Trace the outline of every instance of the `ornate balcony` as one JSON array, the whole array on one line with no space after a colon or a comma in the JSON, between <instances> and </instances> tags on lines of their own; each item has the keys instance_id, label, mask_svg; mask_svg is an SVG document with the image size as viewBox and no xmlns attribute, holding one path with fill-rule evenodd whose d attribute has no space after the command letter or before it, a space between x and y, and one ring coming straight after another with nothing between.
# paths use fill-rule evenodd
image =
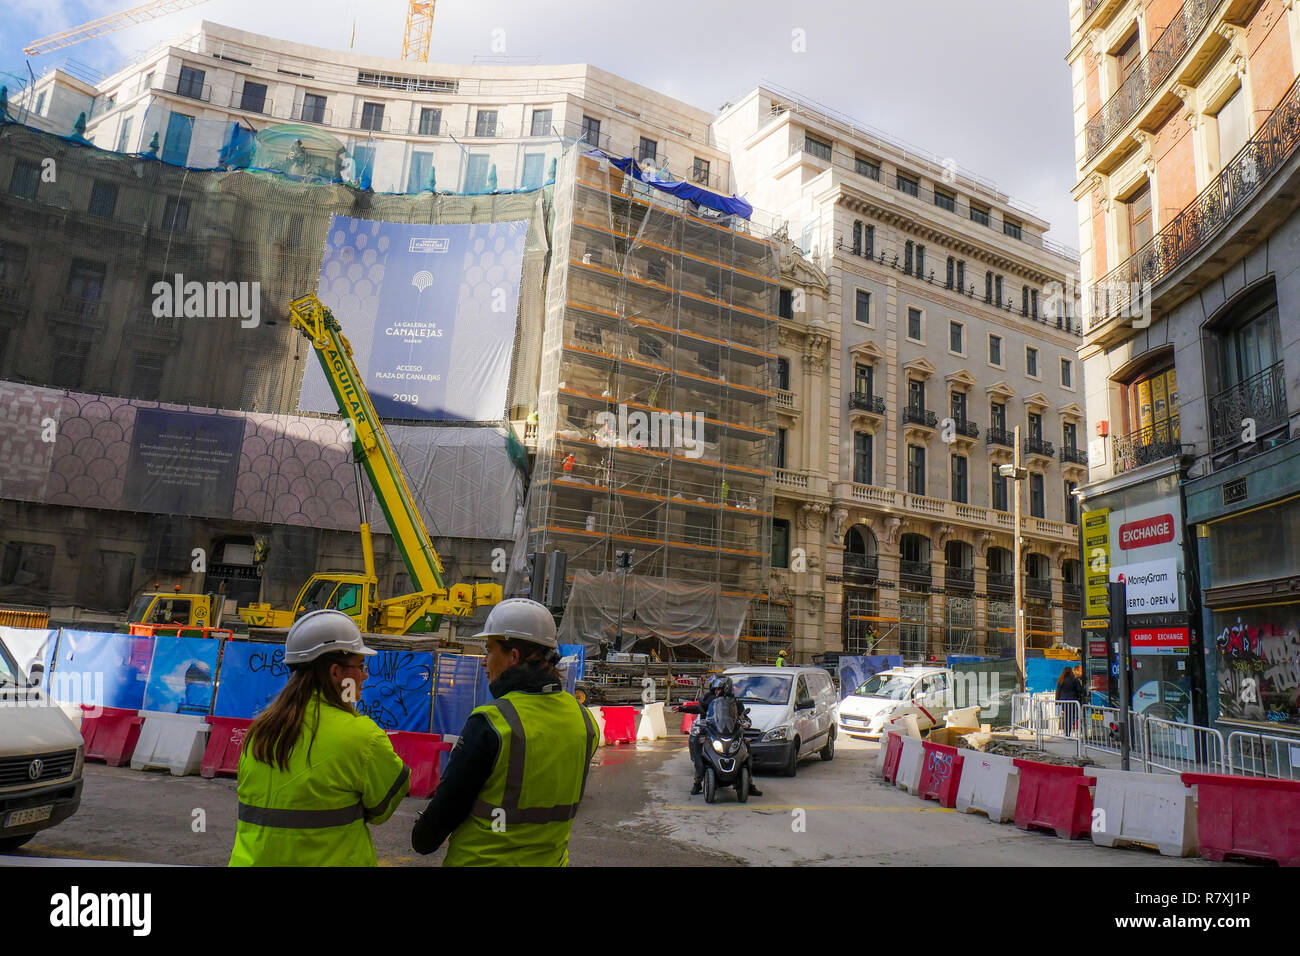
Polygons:
<instances>
[{"instance_id":1,"label":"ornate balcony","mask_svg":"<svg viewBox=\"0 0 1300 956\"><path fill-rule=\"evenodd\" d=\"M1211 242L1264 188L1274 174L1287 163L1300 143L1300 80L1296 81L1249 141L1199 196L1144 246L1096 283L1088 329L1090 335L1112 317L1132 314L1134 295L1142 295L1143 282L1154 287Z\"/></svg>"},{"instance_id":2,"label":"ornate balcony","mask_svg":"<svg viewBox=\"0 0 1300 956\"><path fill-rule=\"evenodd\" d=\"M854 392L849 399L849 406L851 410L863 411L877 415L884 415L886 408L884 397L875 396L868 393Z\"/></svg>"},{"instance_id":3,"label":"ornate balcony","mask_svg":"<svg viewBox=\"0 0 1300 956\"><path fill-rule=\"evenodd\" d=\"M955 588L963 590L974 590L974 568L950 567L945 567L945 584L947 588Z\"/></svg>"},{"instance_id":4,"label":"ornate balcony","mask_svg":"<svg viewBox=\"0 0 1300 956\"><path fill-rule=\"evenodd\" d=\"M987 575L987 588L990 593L994 591L1008 593L1013 593L1015 588L1014 575L998 572L989 571Z\"/></svg>"},{"instance_id":5,"label":"ornate balcony","mask_svg":"<svg viewBox=\"0 0 1300 956\"><path fill-rule=\"evenodd\" d=\"M932 579L932 563L927 561L912 561L904 559L900 561L900 576L904 578L922 581L928 584Z\"/></svg>"},{"instance_id":6,"label":"ornate balcony","mask_svg":"<svg viewBox=\"0 0 1300 956\"><path fill-rule=\"evenodd\" d=\"M938 421L935 413L918 407L907 406L902 413L902 424L932 429L937 427Z\"/></svg>"},{"instance_id":7,"label":"ornate balcony","mask_svg":"<svg viewBox=\"0 0 1300 956\"><path fill-rule=\"evenodd\" d=\"M1035 456L1044 457L1050 459L1055 457L1055 449L1053 443L1045 440L1040 437L1031 437L1025 440L1023 447L1024 454L1028 456Z\"/></svg>"},{"instance_id":8,"label":"ornate balcony","mask_svg":"<svg viewBox=\"0 0 1300 956\"><path fill-rule=\"evenodd\" d=\"M1024 586L1026 595L1033 597L1046 598L1050 598L1052 594L1052 585L1050 579L1036 578L1027 576L1024 580Z\"/></svg>"},{"instance_id":9,"label":"ornate balcony","mask_svg":"<svg viewBox=\"0 0 1300 956\"><path fill-rule=\"evenodd\" d=\"M1062 586L1064 603L1069 604L1077 605L1081 602L1082 592L1082 585L1077 583L1064 582Z\"/></svg>"},{"instance_id":10,"label":"ornate balcony","mask_svg":"<svg viewBox=\"0 0 1300 956\"><path fill-rule=\"evenodd\" d=\"M1121 436L1113 436L1114 475L1119 475L1150 463L1177 455L1181 450L1179 439L1179 416L1175 415L1167 421Z\"/></svg>"},{"instance_id":11,"label":"ornate balcony","mask_svg":"<svg viewBox=\"0 0 1300 956\"><path fill-rule=\"evenodd\" d=\"M1187 0L1146 55L1104 105L1088 122L1086 127L1087 159L1091 159L1134 118L1156 90L1166 81L1180 60L1204 29L1221 0Z\"/></svg>"},{"instance_id":12,"label":"ornate balcony","mask_svg":"<svg viewBox=\"0 0 1300 956\"><path fill-rule=\"evenodd\" d=\"M1060 450L1059 455L1062 463L1083 465L1087 467L1088 461L1088 456L1086 451L1077 448L1063 447Z\"/></svg>"},{"instance_id":13,"label":"ornate balcony","mask_svg":"<svg viewBox=\"0 0 1300 956\"><path fill-rule=\"evenodd\" d=\"M1257 440L1277 427L1286 425L1289 419L1283 363L1279 362L1244 381L1211 397L1209 401L1209 411L1211 438L1211 453L1216 454L1235 445L1244 444L1243 435L1251 423L1250 432Z\"/></svg>"},{"instance_id":14,"label":"ornate balcony","mask_svg":"<svg viewBox=\"0 0 1300 956\"><path fill-rule=\"evenodd\" d=\"M844 572L846 579L857 582L868 581L875 581L878 577L878 555L872 555L850 552L844 552Z\"/></svg>"},{"instance_id":15,"label":"ornate balcony","mask_svg":"<svg viewBox=\"0 0 1300 956\"><path fill-rule=\"evenodd\" d=\"M991 446L996 445L1003 446L1010 448L1014 448L1014 436L1012 432L1002 428L996 428L990 427L986 432L986 443Z\"/></svg>"}]
</instances>

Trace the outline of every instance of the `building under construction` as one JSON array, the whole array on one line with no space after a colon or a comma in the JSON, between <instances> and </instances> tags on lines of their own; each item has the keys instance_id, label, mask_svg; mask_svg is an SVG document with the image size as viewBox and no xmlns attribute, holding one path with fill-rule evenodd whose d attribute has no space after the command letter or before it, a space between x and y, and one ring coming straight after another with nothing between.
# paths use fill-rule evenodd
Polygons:
<instances>
[{"instance_id":1,"label":"building under construction","mask_svg":"<svg viewBox=\"0 0 1300 956\"><path fill-rule=\"evenodd\" d=\"M562 628L564 640L653 649L691 647L723 660L748 657L739 641L753 605L766 604L773 488L774 392L779 274L777 247L739 216L719 216L624 173L604 157L571 149L561 161L555 186L553 242L539 380L537 456L529 495L527 552L565 552L570 586Z\"/></svg>"}]
</instances>

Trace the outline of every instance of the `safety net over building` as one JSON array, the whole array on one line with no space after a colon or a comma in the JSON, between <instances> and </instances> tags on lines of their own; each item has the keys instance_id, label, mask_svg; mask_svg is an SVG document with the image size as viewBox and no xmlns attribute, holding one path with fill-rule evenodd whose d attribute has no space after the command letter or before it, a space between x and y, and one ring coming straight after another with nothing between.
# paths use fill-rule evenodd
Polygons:
<instances>
[{"instance_id":1,"label":"safety net over building","mask_svg":"<svg viewBox=\"0 0 1300 956\"><path fill-rule=\"evenodd\" d=\"M589 151L569 150L559 163L539 388L537 456L529 495L527 551L565 551L572 584L561 629L565 640L633 646L653 638L670 647L689 645L718 659L734 659L750 605L764 601L770 550L775 413L773 409L779 267L776 247L722 200L715 210L688 190L668 191L642 179L634 165ZM623 553L634 584L624 589L616 577Z\"/></svg>"},{"instance_id":2,"label":"safety net over building","mask_svg":"<svg viewBox=\"0 0 1300 956\"><path fill-rule=\"evenodd\" d=\"M348 434L333 404L307 403L303 379L319 372L315 350L288 322L288 304L315 291L337 314L375 393L418 506L453 581L491 573L492 551L518 534L527 472L526 454L507 424L511 407L533 407L544 302L547 189L504 195L381 195L330 181L329 172L306 161L314 150L334 157L343 147L279 132L254 144L254 170L194 170L107 150L0 121L0 532L0 602L121 612L136 589L157 581L226 594L240 604L261 598L285 607L313 570L360 565L358 496ZM375 386L422 347L409 336L384 335L414 318L388 295L422 301L421 335L452 345L440 353L446 394L430 405L426 390L396 384L385 396ZM479 414L446 414L471 378L490 351L495 387ZM380 593L403 594L412 586L389 536L375 542ZM492 349L457 347L498 299L509 306ZM412 278L402 254L447 251ZM365 507L382 536L382 511L366 488ZM394 238L413 228L431 238L399 248ZM254 567L258 538L271 544L265 567ZM204 549L206 570L197 570L194 549ZM509 286L510 296L494 297L494 286Z\"/></svg>"}]
</instances>

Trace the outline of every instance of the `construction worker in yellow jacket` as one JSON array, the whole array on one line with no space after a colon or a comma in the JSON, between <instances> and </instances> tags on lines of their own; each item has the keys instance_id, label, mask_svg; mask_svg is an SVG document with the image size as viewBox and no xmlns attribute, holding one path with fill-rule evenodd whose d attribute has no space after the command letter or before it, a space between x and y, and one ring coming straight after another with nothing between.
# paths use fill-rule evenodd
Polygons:
<instances>
[{"instance_id":1,"label":"construction worker in yellow jacket","mask_svg":"<svg viewBox=\"0 0 1300 956\"><path fill-rule=\"evenodd\" d=\"M365 646L356 624L340 610L318 610L298 618L286 638L284 659L291 672L285 688L252 724L244 741L238 768L238 824L230 866L377 866L377 857L367 825L387 821L409 790L409 770L395 753L386 733L369 718L354 709L367 673L364 659L377 653Z\"/></svg>"},{"instance_id":2,"label":"construction worker in yellow jacket","mask_svg":"<svg viewBox=\"0 0 1300 956\"><path fill-rule=\"evenodd\" d=\"M479 636L487 641L485 664L494 701L473 710L452 752L436 793L412 830L412 847L427 855L449 839L444 866L567 866L570 833L598 741L598 732L591 714L562 688L556 630L552 613L539 602L513 597L494 606Z\"/></svg>"}]
</instances>

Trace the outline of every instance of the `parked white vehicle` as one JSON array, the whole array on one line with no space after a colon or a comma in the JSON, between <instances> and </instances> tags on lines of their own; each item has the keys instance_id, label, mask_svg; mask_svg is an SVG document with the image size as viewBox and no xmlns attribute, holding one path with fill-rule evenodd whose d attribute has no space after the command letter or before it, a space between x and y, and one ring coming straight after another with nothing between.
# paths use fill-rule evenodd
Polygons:
<instances>
[{"instance_id":1,"label":"parked white vehicle","mask_svg":"<svg viewBox=\"0 0 1300 956\"><path fill-rule=\"evenodd\" d=\"M924 731L938 725L950 709L952 672L946 667L913 666L891 668L871 676L839 703L838 724L841 731L852 737L875 740L881 737L883 727L893 720L909 714L915 716L919 730Z\"/></svg>"},{"instance_id":2,"label":"parked white vehicle","mask_svg":"<svg viewBox=\"0 0 1300 956\"><path fill-rule=\"evenodd\" d=\"M733 667L724 672L733 682L735 696L749 712L751 727L746 736L756 768L770 767L778 769L786 776L795 776L799 760L816 752L825 761L833 760L836 734L836 695L829 675L824 669L815 667Z\"/></svg>"},{"instance_id":3,"label":"parked white vehicle","mask_svg":"<svg viewBox=\"0 0 1300 956\"><path fill-rule=\"evenodd\" d=\"M29 841L37 832L55 825L72 815L79 808L83 783L84 744L80 733L58 705L50 701L18 666L12 654L0 638L0 852L11 852Z\"/></svg>"}]
</instances>

